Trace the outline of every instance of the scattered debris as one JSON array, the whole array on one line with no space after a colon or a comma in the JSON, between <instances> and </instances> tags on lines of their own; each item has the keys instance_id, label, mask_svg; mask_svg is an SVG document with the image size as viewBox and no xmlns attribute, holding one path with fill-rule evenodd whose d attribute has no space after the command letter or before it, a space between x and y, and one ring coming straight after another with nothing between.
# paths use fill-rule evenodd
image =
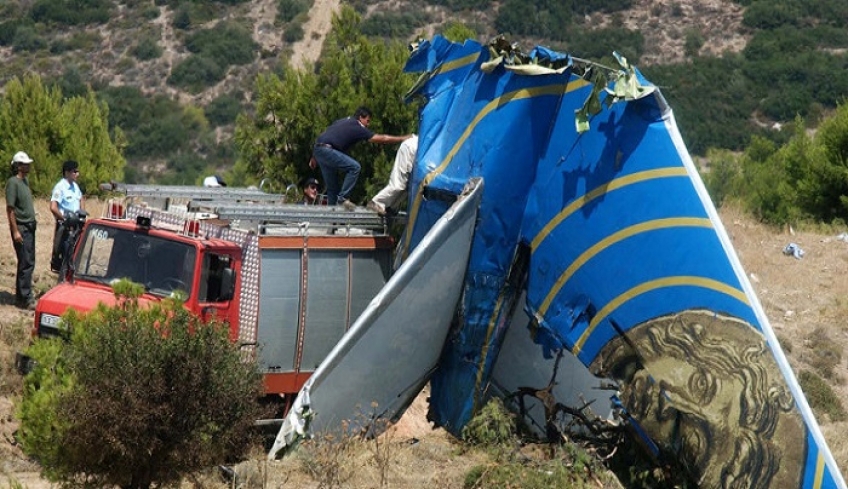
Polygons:
<instances>
[{"instance_id":1,"label":"scattered debris","mask_svg":"<svg viewBox=\"0 0 848 489\"><path fill-rule=\"evenodd\" d=\"M783 250L784 255L793 255L796 259L800 259L806 254L800 247L800 246L795 243L789 243Z\"/></svg>"}]
</instances>

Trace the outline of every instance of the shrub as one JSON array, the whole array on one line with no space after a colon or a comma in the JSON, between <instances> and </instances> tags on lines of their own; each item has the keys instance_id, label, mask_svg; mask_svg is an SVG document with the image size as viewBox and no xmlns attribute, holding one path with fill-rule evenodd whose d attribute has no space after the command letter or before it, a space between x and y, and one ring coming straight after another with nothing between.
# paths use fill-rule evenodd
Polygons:
<instances>
[{"instance_id":1,"label":"shrub","mask_svg":"<svg viewBox=\"0 0 848 489\"><path fill-rule=\"evenodd\" d=\"M184 109L178 102L163 95L147 97L136 87L121 86L102 89L98 94L109 106L109 121L111 129L118 127L127 133L129 143L125 154L136 157L141 156L163 157L188 147L192 139L197 136L197 131L204 129L204 126L183 119Z\"/></svg>"},{"instance_id":2,"label":"shrub","mask_svg":"<svg viewBox=\"0 0 848 489\"><path fill-rule=\"evenodd\" d=\"M569 45L569 49L573 54L583 58L592 59L607 59L611 62L611 52L617 51L626 57L630 62L637 63L644 51L644 38L641 32L620 28L609 28L588 30L575 28L569 34L564 36Z\"/></svg>"},{"instance_id":3,"label":"shrub","mask_svg":"<svg viewBox=\"0 0 848 489\"><path fill-rule=\"evenodd\" d=\"M793 345L790 339L783 335L778 334L777 336L778 342L783 351L787 354L791 354L793 350Z\"/></svg>"},{"instance_id":4,"label":"shrub","mask_svg":"<svg viewBox=\"0 0 848 489\"><path fill-rule=\"evenodd\" d=\"M841 364L843 348L839 343L832 340L828 334L826 329L822 327L816 327L806 340L810 351L810 365L823 377L830 380L838 380L834 370Z\"/></svg>"},{"instance_id":5,"label":"shrub","mask_svg":"<svg viewBox=\"0 0 848 489\"><path fill-rule=\"evenodd\" d=\"M18 29L23 23L18 19L11 19L1 22L0 23L0 46L6 46L11 45Z\"/></svg>"},{"instance_id":6,"label":"shrub","mask_svg":"<svg viewBox=\"0 0 848 489\"><path fill-rule=\"evenodd\" d=\"M97 23L102 24L108 22L111 17L112 3L108 0L37 0L33 3L29 16L36 22L63 24L73 26Z\"/></svg>"},{"instance_id":7,"label":"shrub","mask_svg":"<svg viewBox=\"0 0 848 489\"><path fill-rule=\"evenodd\" d=\"M145 20L150 21L157 19L161 13L159 8L155 6L147 6L142 10L141 15Z\"/></svg>"},{"instance_id":8,"label":"shrub","mask_svg":"<svg viewBox=\"0 0 848 489\"><path fill-rule=\"evenodd\" d=\"M848 419L848 415L839 398L830 386L820 377L814 373L807 371L801 371L798 376L799 383L811 407L816 413L819 418L825 413L834 422L843 421Z\"/></svg>"},{"instance_id":9,"label":"shrub","mask_svg":"<svg viewBox=\"0 0 848 489\"><path fill-rule=\"evenodd\" d=\"M288 43L294 43L303 39L304 37L304 32L303 27L301 23L291 23L285 30L283 34L283 40Z\"/></svg>"},{"instance_id":10,"label":"shrub","mask_svg":"<svg viewBox=\"0 0 848 489\"><path fill-rule=\"evenodd\" d=\"M498 487L508 488L517 487L531 489L585 489L594 488L600 486L600 481L590 481L586 473L586 468L577 464L570 466L565 460L554 459L538 461L513 461L508 463L489 466L477 466L467 473L462 487L469 489L477 488Z\"/></svg>"},{"instance_id":11,"label":"shrub","mask_svg":"<svg viewBox=\"0 0 848 489\"><path fill-rule=\"evenodd\" d=\"M761 2L753 2L745 11L743 18L743 25L753 28L762 29L772 29L786 25L796 25L802 17L799 5L791 2Z\"/></svg>"},{"instance_id":12,"label":"shrub","mask_svg":"<svg viewBox=\"0 0 848 489\"><path fill-rule=\"evenodd\" d=\"M187 30L191 27L192 23L191 18L191 13L189 7L185 5L181 5L174 13L172 19L172 25L175 29L182 30Z\"/></svg>"},{"instance_id":13,"label":"shrub","mask_svg":"<svg viewBox=\"0 0 848 489\"><path fill-rule=\"evenodd\" d=\"M278 0L277 19L285 23L290 22L293 20L299 15L303 13L307 13L311 7L313 2L309 0Z\"/></svg>"},{"instance_id":14,"label":"shrub","mask_svg":"<svg viewBox=\"0 0 848 489\"><path fill-rule=\"evenodd\" d=\"M88 88L78 67L76 66L70 66L56 79L51 81L50 86L54 86L60 90L65 100L77 96L86 96L88 92Z\"/></svg>"},{"instance_id":15,"label":"shrub","mask_svg":"<svg viewBox=\"0 0 848 489\"><path fill-rule=\"evenodd\" d=\"M131 54L141 61L145 61L158 58L162 55L163 51L156 41L157 40L147 37L140 40L131 50Z\"/></svg>"},{"instance_id":16,"label":"shrub","mask_svg":"<svg viewBox=\"0 0 848 489\"><path fill-rule=\"evenodd\" d=\"M32 26L25 26L27 25L18 27L11 42L13 48L15 52L20 52L24 51L31 52L47 49L48 45L47 41L40 35L36 31Z\"/></svg>"},{"instance_id":17,"label":"shrub","mask_svg":"<svg viewBox=\"0 0 848 489\"><path fill-rule=\"evenodd\" d=\"M360 27L363 34L376 37L397 38L408 38L414 33L416 29L424 26L431 21L430 16L423 12L383 12L376 13L365 20Z\"/></svg>"},{"instance_id":18,"label":"shrub","mask_svg":"<svg viewBox=\"0 0 848 489\"><path fill-rule=\"evenodd\" d=\"M185 44L187 49L191 52L205 57L212 60L220 66L225 68L231 65L243 65L253 61L255 52L258 47L252 38L251 32L242 26L232 22L220 22L212 28L198 31L187 38Z\"/></svg>"},{"instance_id":19,"label":"shrub","mask_svg":"<svg viewBox=\"0 0 848 489\"><path fill-rule=\"evenodd\" d=\"M67 485L110 486L142 489L176 483L184 475L208 466L241 458L253 441L251 427L259 408L256 400L261 388L261 377L254 364L243 362L238 348L229 341L226 325L217 321L204 326L174 298L148 307L139 306L140 285L123 282L114 286L119 305L111 308L101 305L88 315L66 314L62 321L70 332L68 342L56 338L36 340L28 352L37 361L35 369L26 377L23 397L18 413L21 422L20 437L24 452L39 459L47 477Z\"/></svg>"},{"instance_id":20,"label":"shrub","mask_svg":"<svg viewBox=\"0 0 848 489\"><path fill-rule=\"evenodd\" d=\"M550 0L538 0L529 5L523 0L506 0L499 9L495 23L496 29L501 32L519 36L523 35L532 36L548 37L559 42L564 39L565 31L563 27L572 23L573 13L567 3Z\"/></svg>"},{"instance_id":21,"label":"shrub","mask_svg":"<svg viewBox=\"0 0 848 489\"><path fill-rule=\"evenodd\" d=\"M701 176L714 204L717 208L722 206L726 199L731 196L738 195L738 189L741 184L741 171L740 164L737 157L729 151L709 150L707 156L709 163L709 170Z\"/></svg>"},{"instance_id":22,"label":"shrub","mask_svg":"<svg viewBox=\"0 0 848 489\"><path fill-rule=\"evenodd\" d=\"M516 441L516 433L517 427L514 415L507 410L499 398L492 398L481 410L462 430L462 439L468 443L475 445L489 445L500 446L509 445Z\"/></svg>"},{"instance_id":23,"label":"shrub","mask_svg":"<svg viewBox=\"0 0 848 489\"><path fill-rule=\"evenodd\" d=\"M684 50L687 56L694 57L698 55L702 46L704 45L705 39L698 29L691 28L686 30L685 35Z\"/></svg>"},{"instance_id":24,"label":"shrub","mask_svg":"<svg viewBox=\"0 0 848 489\"><path fill-rule=\"evenodd\" d=\"M242 110L242 104L240 96L232 94L224 94L211 101L205 109L205 114L210 124L216 127L231 124L235 122L236 118Z\"/></svg>"},{"instance_id":25,"label":"shrub","mask_svg":"<svg viewBox=\"0 0 848 489\"><path fill-rule=\"evenodd\" d=\"M172 71L171 76L167 79L168 84L183 88L193 93L198 93L207 87L213 86L224 78L226 70L212 59L202 55L192 55L183 61Z\"/></svg>"}]
</instances>

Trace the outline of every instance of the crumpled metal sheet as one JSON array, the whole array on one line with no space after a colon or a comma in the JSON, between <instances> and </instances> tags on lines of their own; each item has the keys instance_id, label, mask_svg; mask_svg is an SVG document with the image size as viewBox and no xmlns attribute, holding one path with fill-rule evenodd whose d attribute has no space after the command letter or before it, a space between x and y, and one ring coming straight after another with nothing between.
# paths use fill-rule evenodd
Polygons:
<instances>
[{"instance_id":1,"label":"crumpled metal sheet","mask_svg":"<svg viewBox=\"0 0 848 489\"><path fill-rule=\"evenodd\" d=\"M470 40L459 45L438 37L417 46L405 69L429 74L413 93L427 101L421 112L418 161L412 175L406 241L412 248L447 207L442 199L428 197L456 193L470 177L484 177L486 184L458 316L432 380L430 418L457 436L483 401L513 307L525 307L535 328L534 335L542 357L566 348L594 373L615 379L620 385L619 407L662 455L687 461L695 479L708 487L742 483L749 487L845 487L845 483L683 143L672 114L661 93L622 58L620 70L568 60L567 69L529 76L508 67L527 62L510 45L482 46ZM525 282L510 281L515 257L522 245L531 251ZM581 127L574 114L591 104ZM526 290L526 303L517 305L519 295ZM585 76L595 70L604 76Z\"/></svg>"}]
</instances>

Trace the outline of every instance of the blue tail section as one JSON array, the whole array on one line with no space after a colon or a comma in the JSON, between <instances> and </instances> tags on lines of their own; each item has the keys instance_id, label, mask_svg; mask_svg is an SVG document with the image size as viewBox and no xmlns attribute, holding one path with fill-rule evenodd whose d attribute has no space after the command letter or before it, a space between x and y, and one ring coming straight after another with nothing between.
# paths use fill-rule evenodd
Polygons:
<instances>
[{"instance_id":1,"label":"blue tail section","mask_svg":"<svg viewBox=\"0 0 848 489\"><path fill-rule=\"evenodd\" d=\"M513 306L525 291L526 305L541 355L567 349L594 373L618 382L621 403L659 450L683 461L705 488L743 484L747 487L846 487L843 479L681 139L672 113L659 91L623 60L620 71L576 61L566 55L538 47L527 55L494 50L471 41L456 45L438 37L417 46L405 69L423 74L411 95L424 97L417 162L412 175L406 243L413 249L471 177L482 177L486 183L459 308L431 386L431 419L457 435L481 405ZM530 256L526 274L516 281L514 266L517 255Z\"/></svg>"}]
</instances>

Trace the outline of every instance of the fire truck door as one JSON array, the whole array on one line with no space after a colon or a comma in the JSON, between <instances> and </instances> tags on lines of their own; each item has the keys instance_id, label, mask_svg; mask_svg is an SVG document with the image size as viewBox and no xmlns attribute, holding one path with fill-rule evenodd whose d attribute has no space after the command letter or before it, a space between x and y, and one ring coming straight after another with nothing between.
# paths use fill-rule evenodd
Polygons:
<instances>
[{"instance_id":1,"label":"fire truck door","mask_svg":"<svg viewBox=\"0 0 848 489\"><path fill-rule=\"evenodd\" d=\"M238 312L234 307L234 295L235 273L232 267L233 262L232 257L222 254L210 254L204 256L198 291L198 303L201 309L201 316L206 321L216 317L231 324L238 324L237 317L232 316Z\"/></svg>"}]
</instances>

